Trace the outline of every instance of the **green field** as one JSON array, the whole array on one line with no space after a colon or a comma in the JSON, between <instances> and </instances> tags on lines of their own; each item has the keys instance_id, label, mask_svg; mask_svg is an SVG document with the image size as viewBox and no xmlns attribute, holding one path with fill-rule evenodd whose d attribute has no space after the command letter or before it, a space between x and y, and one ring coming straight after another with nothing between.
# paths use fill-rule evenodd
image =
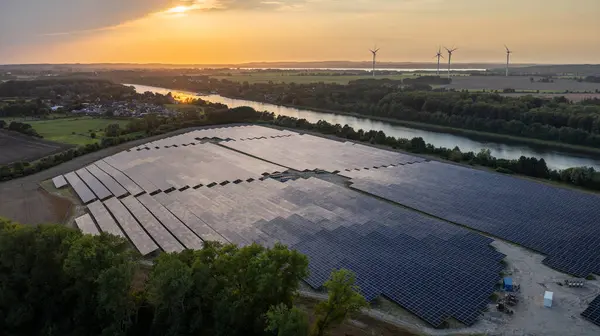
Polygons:
<instances>
[{"instance_id":1,"label":"green field","mask_svg":"<svg viewBox=\"0 0 600 336\"><path fill-rule=\"evenodd\" d=\"M305 84L322 82L327 83L348 84L349 81L361 79L370 79L374 77L370 75L334 75L334 73L313 71L309 73L305 72L275 72L262 71L258 72L234 72L227 74L211 75L212 78L225 79L237 82L243 82L247 81L249 84L274 82L272 83L290 83ZM435 73L400 73L392 75L379 75L374 78L380 79L386 79L401 80L405 78L412 78L424 75L435 75ZM454 77L461 74L453 74Z\"/></svg>"},{"instance_id":2,"label":"green field","mask_svg":"<svg viewBox=\"0 0 600 336\"><path fill-rule=\"evenodd\" d=\"M104 119L88 117L78 117L76 118L69 118L38 121L27 121L35 130L47 140L76 145L83 145L95 143L99 141L103 135L106 127L110 124L118 124L123 127L128 124L129 120ZM90 137L90 130L97 134L95 139Z\"/></svg>"}]
</instances>

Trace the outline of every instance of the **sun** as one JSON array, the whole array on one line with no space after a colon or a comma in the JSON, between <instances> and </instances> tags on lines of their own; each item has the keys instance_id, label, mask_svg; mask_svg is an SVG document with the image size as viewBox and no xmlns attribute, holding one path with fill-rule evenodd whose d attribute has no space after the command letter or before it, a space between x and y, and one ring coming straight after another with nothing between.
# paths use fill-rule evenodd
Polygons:
<instances>
[{"instance_id":1,"label":"sun","mask_svg":"<svg viewBox=\"0 0 600 336\"><path fill-rule=\"evenodd\" d=\"M190 10L190 7L186 6L177 6L172 8L168 10L167 9L167 13L177 14L181 14L185 13Z\"/></svg>"}]
</instances>

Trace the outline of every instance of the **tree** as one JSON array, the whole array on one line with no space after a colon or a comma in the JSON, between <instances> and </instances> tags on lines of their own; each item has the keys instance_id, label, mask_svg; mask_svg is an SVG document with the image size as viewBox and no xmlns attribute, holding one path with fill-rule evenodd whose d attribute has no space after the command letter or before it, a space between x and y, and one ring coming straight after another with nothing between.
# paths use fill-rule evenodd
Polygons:
<instances>
[{"instance_id":1,"label":"tree","mask_svg":"<svg viewBox=\"0 0 600 336\"><path fill-rule=\"evenodd\" d=\"M295 307L290 308L283 304L279 304L279 305L271 307L267 313L267 326L266 330L274 333L278 336L307 336L309 331L309 323L307 314Z\"/></svg>"},{"instance_id":2,"label":"tree","mask_svg":"<svg viewBox=\"0 0 600 336\"><path fill-rule=\"evenodd\" d=\"M121 134L121 130L119 124L110 124L106 127L105 131L105 135L108 137L116 137L120 135Z\"/></svg>"},{"instance_id":3,"label":"tree","mask_svg":"<svg viewBox=\"0 0 600 336\"><path fill-rule=\"evenodd\" d=\"M312 328L311 335L316 336L322 336L326 335L328 330L342 323L348 318L362 309L369 306L365 299L359 292L359 288L355 284L355 274L348 270L342 269L337 271L332 272L330 279L325 284L328 294L328 299L318 304L316 308L316 320Z\"/></svg>"},{"instance_id":4,"label":"tree","mask_svg":"<svg viewBox=\"0 0 600 336\"><path fill-rule=\"evenodd\" d=\"M91 138L94 139L96 138L96 133L94 132L93 131L90 135Z\"/></svg>"},{"instance_id":5,"label":"tree","mask_svg":"<svg viewBox=\"0 0 600 336\"><path fill-rule=\"evenodd\" d=\"M4 120L0 120L0 129L5 128L6 128L7 124Z\"/></svg>"}]
</instances>

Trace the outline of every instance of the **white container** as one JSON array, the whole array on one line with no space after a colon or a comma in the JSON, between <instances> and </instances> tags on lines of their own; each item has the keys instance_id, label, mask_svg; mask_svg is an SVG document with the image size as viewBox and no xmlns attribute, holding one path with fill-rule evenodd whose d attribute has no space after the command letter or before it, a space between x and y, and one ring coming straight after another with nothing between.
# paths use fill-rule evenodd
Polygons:
<instances>
[{"instance_id":1,"label":"white container","mask_svg":"<svg viewBox=\"0 0 600 336\"><path fill-rule=\"evenodd\" d=\"M544 306L549 308L552 307L553 297L553 292L546 291L544 295Z\"/></svg>"}]
</instances>

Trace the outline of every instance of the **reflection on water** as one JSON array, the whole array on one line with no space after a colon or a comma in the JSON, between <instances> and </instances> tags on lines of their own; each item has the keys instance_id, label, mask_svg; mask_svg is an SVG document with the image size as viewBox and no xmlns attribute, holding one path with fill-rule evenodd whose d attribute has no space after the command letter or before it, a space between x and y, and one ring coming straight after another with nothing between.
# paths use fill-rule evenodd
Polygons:
<instances>
[{"instance_id":1,"label":"reflection on water","mask_svg":"<svg viewBox=\"0 0 600 336\"><path fill-rule=\"evenodd\" d=\"M185 100L191 98L199 98L212 102L225 104L230 107L249 106L260 111L268 111L276 114L305 119L311 122L315 122L319 120L325 120L330 123L343 125L347 124L356 130L361 129L366 131L373 130L382 131L387 135L402 138L422 137L426 142L438 147L453 148L457 146L464 152L472 151L477 152L485 148L490 149L493 155L499 158L516 159L522 156L544 158L551 169L563 169L571 167L588 166L600 170L600 158L587 157L558 151L538 149L523 145L506 144L473 140L466 137L449 134L409 128L395 125L391 123L364 118L326 113L316 112L308 110L293 108L238 99L233 99L215 95L198 96L190 92L140 85L133 85L139 93L149 91L164 94L170 93L179 100Z\"/></svg>"}]
</instances>

